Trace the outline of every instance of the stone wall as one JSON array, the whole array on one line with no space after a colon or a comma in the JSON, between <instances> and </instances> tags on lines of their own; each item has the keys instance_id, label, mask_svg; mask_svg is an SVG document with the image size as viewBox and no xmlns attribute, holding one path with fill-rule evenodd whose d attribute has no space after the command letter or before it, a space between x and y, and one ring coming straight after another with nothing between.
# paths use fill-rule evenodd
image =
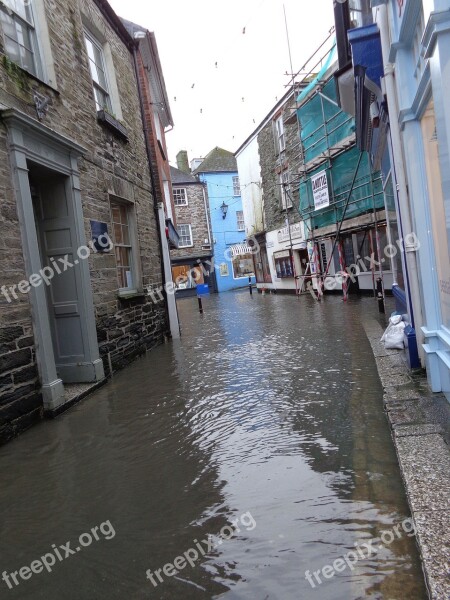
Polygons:
<instances>
[{"instance_id":1,"label":"stone wall","mask_svg":"<svg viewBox=\"0 0 450 600\"><path fill-rule=\"evenodd\" d=\"M176 219L178 224L191 224L193 240L193 246L189 247L171 250L171 259L180 259L186 257L206 257L211 255L211 250L203 250L202 248L205 244L205 240L208 239L210 244L212 243L208 229L208 221L209 217L205 210L205 199L203 193L205 191L206 201L208 207L206 186L199 184L186 184L175 185L172 187L184 187L186 190L188 206L175 206Z\"/></svg>"},{"instance_id":2,"label":"stone wall","mask_svg":"<svg viewBox=\"0 0 450 600\"><path fill-rule=\"evenodd\" d=\"M295 105L292 98L283 107L283 116L285 131L286 149L281 155L277 152L274 128L274 123L279 114L266 124L258 135L258 143L259 149L265 214L266 230L271 231L285 226L286 213L281 204L281 187L279 183L279 175L282 170L289 168L291 185L290 193L292 198L293 207L288 210L291 224L301 221L300 214L296 208L299 204L299 176L300 156L299 133L294 111Z\"/></svg>"},{"instance_id":3,"label":"stone wall","mask_svg":"<svg viewBox=\"0 0 450 600\"><path fill-rule=\"evenodd\" d=\"M133 202L135 207L143 288L153 289L162 286L161 261L156 220L132 53L126 43L116 32L114 23L109 22L94 0L76 0L70 3L59 0L44 0L45 10L56 77L55 87L50 87L14 65L6 58L0 45L0 106L16 108L36 119L33 97L33 89L50 98L51 103L43 124L83 146L87 150L79 163L84 222L87 240L91 238L90 219L106 222L111 232L110 201L112 196ZM91 254L89 261L100 352L107 373L122 367L135 357L163 341L168 329L165 304L156 305L146 296L125 300L119 298L115 253ZM10 303L0 294L0 443L41 417L43 412L38 380L32 324L31 307L25 294ZM106 39L110 48L116 76L124 125L130 138L128 143L98 122L87 55L83 37L83 20ZM27 277L21 246L21 234L7 146L6 129L0 120L0 285L13 285Z\"/></svg>"}]
</instances>

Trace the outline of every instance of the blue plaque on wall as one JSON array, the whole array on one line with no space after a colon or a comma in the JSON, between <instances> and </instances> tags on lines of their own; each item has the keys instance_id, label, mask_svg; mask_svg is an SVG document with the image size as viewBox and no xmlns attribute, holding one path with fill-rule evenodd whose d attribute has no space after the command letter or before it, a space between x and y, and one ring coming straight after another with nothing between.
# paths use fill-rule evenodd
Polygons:
<instances>
[{"instance_id":1,"label":"blue plaque on wall","mask_svg":"<svg viewBox=\"0 0 450 600\"><path fill-rule=\"evenodd\" d=\"M96 251L100 253L105 253L109 252L112 248L112 241L108 233L108 227L107 223L103 222L96 221L90 220L91 228L91 233L92 241L94 245Z\"/></svg>"}]
</instances>

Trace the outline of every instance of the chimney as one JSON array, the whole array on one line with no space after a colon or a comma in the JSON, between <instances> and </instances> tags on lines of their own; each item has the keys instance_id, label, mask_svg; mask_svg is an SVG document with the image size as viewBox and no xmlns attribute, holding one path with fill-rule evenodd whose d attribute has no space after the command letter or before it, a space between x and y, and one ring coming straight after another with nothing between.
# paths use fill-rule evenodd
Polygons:
<instances>
[{"instance_id":1,"label":"chimney","mask_svg":"<svg viewBox=\"0 0 450 600\"><path fill-rule=\"evenodd\" d=\"M189 165L188 156L188 154L186 150L180 150L176 156L177 168L185 173L190 174L191 172Z\"/></svg>"}]
</instances>

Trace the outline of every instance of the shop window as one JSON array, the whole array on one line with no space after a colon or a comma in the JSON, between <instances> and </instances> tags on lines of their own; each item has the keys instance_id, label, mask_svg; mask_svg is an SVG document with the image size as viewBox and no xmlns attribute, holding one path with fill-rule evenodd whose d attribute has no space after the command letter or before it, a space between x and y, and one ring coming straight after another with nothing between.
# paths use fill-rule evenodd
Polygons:
<instances>
[{"instance_id":1,"label":"shop window","mask_svg":"<svg viewBox=\"0 0 450 600\"><path fill-rule=\"evenodd\" d=\"M249 277L254 275L254 271L253 258L252 254L244 254L233 257L232 261L233 271L233 275L234 279Z\"/></svg>"},{"instance_id":2,"label":"shop window","mask_svg":"<svg viewBox=\"0 0 450 600\"><path fill-rule=\"evenodd\" d=\"M204 284L204 278L201 266L182 265L172 266L172 276L175 287L176 290L189 289L193 289L199 284Z\"/></svg>"},{"instance_id":3,"label":"shop window","mask_svg":"<svg viewBox=\"0 0 450 600\"><path fill-rule=\"evenodd\" d=\"M294 277L291 256L290 251L283 251L281 252L274 253L273 257L275 269L278 278L290 278Z\"/></svg>"}]
</instances>

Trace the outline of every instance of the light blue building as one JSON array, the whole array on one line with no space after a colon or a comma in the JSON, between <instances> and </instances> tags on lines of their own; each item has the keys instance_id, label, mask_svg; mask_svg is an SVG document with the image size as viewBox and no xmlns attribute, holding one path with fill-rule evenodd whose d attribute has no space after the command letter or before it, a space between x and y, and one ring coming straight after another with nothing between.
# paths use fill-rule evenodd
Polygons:
<instances>
[{"instance_id":1,"label":"light blue building","mask_svg":"<svg viewBox=\"0 0 450 600\"><path fill-rule=\"evenodd\" d=\"M251 250L247 244L240 187L236 159L232 153L223 149L216 147L208 154L194 172L207 187L211 219L212 235L214 247L214 259L215 271L218 293L249 286L249 276L255 284L253 257Z\"/></svg>"},{"instance_id":2,"label":"light blue building","mask_svg":"<svg viewBox=\"0 0 450 600\"><path fill-rule=\"evenodd\" d=\"M391 168L385 179L395 204L397 225L402 251L404 286L394 285L393 290L402 312L407 312L415 331L420 362L426 369L430 387L435 392L443 392L450 401L450 94L450 0L360 0L350 3L345 0L334 5L340 62L339 84L341 101L350 98L345 88L346 61L354 62L350 67L354 72L354 89L349 89L356 101L357 138L361 146L369 150L375 159L383 156L387 147Z\"/></svg>"},{"instance_id":3,"label":"light blue building","mask_svg":"<svg viewBox=\"0 0 450 600\"><path fill-rule=\"evenodd\" d=\"M412 226L420 243L418 249L410 248L416 253L418 289L416 327L420 326L422 347L430 386L434 392L443 391L450 401L450 102L450 0L407 0L402 2L391 0L386 8L385 24L381 10L379 25L382 32L382 43L386 45L395 75L394 83L397 96L398 112L394 109L400 127L402 148L405 158L405 172ZM407 218L406 207L400 206L401 219ZM414 284L410 288L411 293L415 293ZM388 39L389 30L392 37Z\"/></svg>"}]
</instances>

